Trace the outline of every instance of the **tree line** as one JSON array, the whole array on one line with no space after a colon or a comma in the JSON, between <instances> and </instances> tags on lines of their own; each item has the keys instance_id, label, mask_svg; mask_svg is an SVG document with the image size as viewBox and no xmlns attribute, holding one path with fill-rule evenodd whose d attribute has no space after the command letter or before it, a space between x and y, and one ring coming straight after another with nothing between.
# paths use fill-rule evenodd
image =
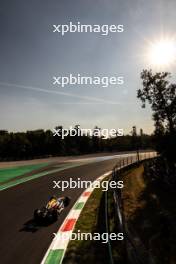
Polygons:
<instances>
[{"instance_id":1,"label":"tree line","mask_svg":"<svg viewBox=\"0 0 176 264\"><path fill-rule=\"evenodd\" d=\"M153 136L143 134L142 129L139 136L136 132L136 128L134 125L132 132L128 135L123 136L104 139L102 137L85 135L81 136L73 136L75 137L69 135L63 139L57 136L54 138L52 130L46 130L40 129L31 131L21 132L9 132L5 130L0 130L0 160L15 160L28 159L48 157L54 156L75 155L103 152L127 151L129 150L146 149L153 148L154 144L153 140ZM63 127L59 126L61 128Z\"/></svg>"}]
</instances>

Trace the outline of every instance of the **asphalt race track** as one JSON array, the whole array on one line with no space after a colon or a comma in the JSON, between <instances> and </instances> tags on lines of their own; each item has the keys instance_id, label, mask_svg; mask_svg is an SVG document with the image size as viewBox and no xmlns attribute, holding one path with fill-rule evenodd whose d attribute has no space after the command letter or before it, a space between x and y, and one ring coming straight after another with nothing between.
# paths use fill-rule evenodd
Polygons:
<instances>
[{"instance_id":1,"label":"asphalt race track","mask_svg":"<svg viewBox=\"0 0 176 264\"><path fill-rule=\"evenodd\" d=\"M111 159L102 161L95 162L64 170L56 173L52 173L28 182L24 183L18 185L0 192L0 206L1 210L0 221L0 248L1 264L13 264L11 263L19 264L39 264L44 256L53 238L53 233L57 231L64 219L75 202L84 189L66 189L63 193L58 189L53 189L53 180L57 181L60 180L67 180L71 177L74 179L80 178L86 180L93 180L104 173L112 169L117 162L117 157L112 157ZM32 220L34 209L40 207L46 203L49 197L54 194L59 195L69 196L72 198L71 203L60 215L58 221L51 225L38 227L34 225Z\"/></svg>"}]
</instances>

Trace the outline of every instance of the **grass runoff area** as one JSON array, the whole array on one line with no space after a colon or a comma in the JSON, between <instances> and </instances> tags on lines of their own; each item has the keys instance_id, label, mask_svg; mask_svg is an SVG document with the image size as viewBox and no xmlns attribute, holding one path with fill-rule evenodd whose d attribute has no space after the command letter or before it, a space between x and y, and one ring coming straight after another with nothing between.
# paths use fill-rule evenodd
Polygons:
<instances>
[{"instance_id":1,"label":"grass runoff area","mask_svg":"<svg viewBox=\"0 0 176 264\"><path fill-rule=\"evenodd\" d=\"M127 226L130 231L132 231L133 242L139 240L141 244L138 244L138 251L143 248L148 255L146 263L163 264L176 263L176 229L175 225L176 221L176 209L175 202L176 196L175 191L168 191L165 186L155 181L155 175L147 175L147 167L151 166L150 162L145 162L144 165L140 165L139 167L123 175L125 189L124 187L122 194L124 210L124 214Z\"/></svg>"},{"instance_id":2,"label":"grass runoff area","mask_svg":"<svg viewBox=\"0 0 176 264\"><path fill-rule=\"evenodd\" d=\"M48 165L48 163L42 163L44 164L27 165L15 167L0 169L0 184L10 181L16 178L17 177L21 176L26 173L33 172L31 171L39 169Z\"/></svg>"},{"instance_id":3,"label":"grass runoff area","mask_svg":"<svg viewBox=\"0 0 176 264\"><path fill-rule=\"evenodd\" d=\"M101 234L106 232L105 225L104 199L104 193L101 188L96 188L91 195L82 211L80 216L76 224L75 228L73 232L77 233L79 229L81 233L97 233ZM63 264L78 264L85 263L83 264L90 263L108 263L107 244L100 242L102 241L88 240L71 240L69 243L64 260L63 259Z\"/></svg>"},{"instance_id":4,"label":"grass runoff area","mask_svg":"<svg viewBox=\"0 0 176 264\"><path fill-rule=\"evenodd\" d=\"M82 263L86 264L95 263L108 264L110 260L108 248L108 243L102 243L102 240L70 240L63 262L63 264L82 264ZM99 233L101 236L103 233L107 233L106 227L105 216L105 192L102 191L102 188L95 189L88 200L76 224L75 228L73 232L76 233L78 232L83 233ZM108 213L108 218L110 222L110 232L117 234L119 232L117 226L115 228L114 221L114 211L110 210ZM119 253L121 249L123 242L121 241L115 240L115 244L118 248L118 253L116 249L116 258L119 264L122 264L121 257ZM112 199L110 201L108 196L108 203L112 203ZM112 192L110 192L110 196L112 197Z\"/></svg>"}]
</instances>

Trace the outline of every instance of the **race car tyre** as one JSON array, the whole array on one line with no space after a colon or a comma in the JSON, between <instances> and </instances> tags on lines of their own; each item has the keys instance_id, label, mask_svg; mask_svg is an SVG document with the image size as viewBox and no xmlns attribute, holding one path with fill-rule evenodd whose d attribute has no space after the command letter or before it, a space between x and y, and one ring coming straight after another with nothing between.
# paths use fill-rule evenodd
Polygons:
<instances>
[{"instance_id":1,"label":"race car tyre","mask_svg":"<svg viewBox=\"0 0 176 264\"><path fill-rule=\"evenodd\" d=\"M69 197L65 197L63 201L64 205L64 207L67 207L69 204L71 199Z\"/></svg>"},{"instance_id":2,"label":"race car tyre","mask_svg":"<svg viewBox=\"0 0 176 264\"><path fill-rule=\"evenodd\" d=\"M42 212L38 209L37 208L34 212L34 220L39 221L40 219L40 212Z\"/></svg>"},{"instance_id":3,"label":"race car tyre","mask_svg":"<svg viewBox=\"0 0 176 264\"><path fill-rule=\"evenodd\" d=\"M57 221L58 217L58 214L56 210L53 210L52 215L53 221Z\"/></svg>"}]
</instances>

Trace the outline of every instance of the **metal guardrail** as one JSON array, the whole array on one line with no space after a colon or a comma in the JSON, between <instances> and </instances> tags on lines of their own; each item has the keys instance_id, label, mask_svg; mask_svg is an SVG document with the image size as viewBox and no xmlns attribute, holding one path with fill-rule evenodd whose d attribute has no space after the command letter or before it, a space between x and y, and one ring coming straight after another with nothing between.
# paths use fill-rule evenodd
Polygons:
<instances>
[{"instance_id":1,"label":"metal guardrail","mask_svg":"<svg viewBox=\"0 0 176 264\"><path fill-rule=\"evenodd\" d=\"M109 228L108 213L108 203L107 190L105 193L105 220L106 228L106 232L109 233ZM112 252L111 243L108 237L108 251L110 259L110 264L114 264L114 262Z\"/></svg>"},{"instance_id":2,"label":"metal guardrail","mask_svg":"<svg viewBox=\"0 0 176 264\"><path fill-rule=\"evenodd\" d=\"M136 241L133 240L133 236L126 224L123 211L123 205L122 198L121 189L114 189L113 192L114 201L116 210L117 216L118 219L116 219L118 223L120 228L120 232L124 233L124 238L125 236L124 243L125 249L127 256L128 262L134 264L146 264L147 257L148 253L143 244L138 241L138 246L136 242ZM130 168L131 164L133 166L140 163L144 160L145 160L157 157L157 153L155 152L148 152L142 153L138 152L135 154L125 156L127 157L120 158L118 162L114 168L112 174L112 180L118 182L116 181L122 180L121 179L123 168ZM109 230L108 225L108 210L107 193L106 191L105 201L106 223L107 226L106 229ZM110 259L110 263L114 263L111 248L111 244L109 240L108 246ZM150 260L150 264L154 264L153 260L151 258Z\"/></svg>"}]
</instances>

